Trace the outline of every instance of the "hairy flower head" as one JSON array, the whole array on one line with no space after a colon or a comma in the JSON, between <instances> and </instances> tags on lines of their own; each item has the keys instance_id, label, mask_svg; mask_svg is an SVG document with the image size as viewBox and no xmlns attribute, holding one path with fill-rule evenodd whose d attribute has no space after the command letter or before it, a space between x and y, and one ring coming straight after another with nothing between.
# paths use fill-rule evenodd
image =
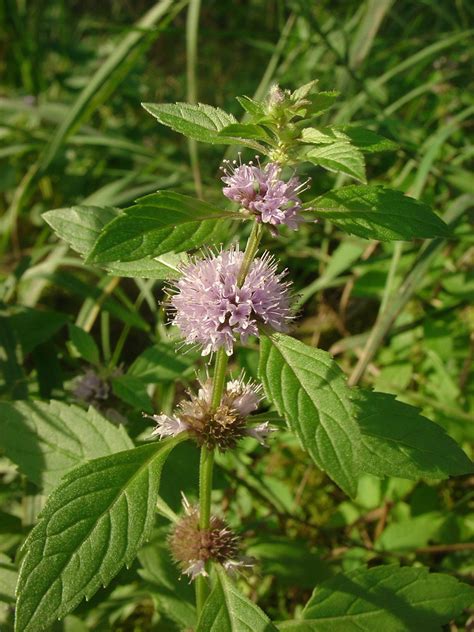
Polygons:
<instances>
[{"instance_id":1,"label":"hairy flower head","mask_svg":"<svg viewBox=\"0 0 474 632\"><path fill-rule=\"evenodd\" d=\"M239 550L238 539L228 526L225 521L216 516L211 516L208 529L199 529L199 511L197 507L191 506L185 498L183 502L185 514L176 524L169 538L170 548L174 559L181 569L183 573L189 575L192 580L200 575L207 576L206 563L210 561L219 563L229 570L249 565L247 560L239 556Z\"/></svg>"},{"instance_id":2,"label":"hairy flower head","mask_svg":"<svg viewBox=\"0 0 474 632\"><path fill-rule=\"evenodd\" d=\"M252 163L246 164L240 164L236 161L225 161L223 168L224 174L222 180L226 186L222 189L225 196L255 214L257 222L268 224L272 227L283 224L294 230L298 228L299 223L303 220L301 216L302 204L299 194L307 187L307 183L300 183L298 177L294 176L287 181L280 179L281 167L276 163L269 163L263 168Z\"/></svg>"},{"instance_id":3,"label":"hairy flower head","mask_svg":"<svg viewBox=\"0 0 474 632\"><path fill-rule=\"evenodd\" d=\"M188 398L180 402L174 415L153 415L152 419L157 423L152 435L162 438L169 436L175 436L186 430L197 444L212 449L217 448L222 451L234 448L239 440L245 436L252 436L263 445L267 437L274 430L266 423L262 423L256 426L248 426L247 416L257 409L261 398L261 388L253 383L238 379L227 382L220 404L215 410L211 408L212 392L212 380L207 380L201 383L197 394L189 393Z\"/></svg>"},{"instance_id":4,"label":"hairy flower head","mask_svg":"<svg viewBox=\"0 0 474 632\"><path fill-rule=\"evenodd\" d=\"M248 273L240 288L237 281L244 254L237 248L232 248L196 261L184 267L181 278L175 283L175 291L170 300L175 312L172 322L179 327L188 343L196 343L202 346L202 355L207 355L223 347L228 355L232 354L234 341L238 335L244 344L250 335L258 335L258 323L265 324L278 331L287 331L291 319L289 289L289 283L284 281L285 272L278 274L276 263L267 253L252 262Z\"/></svg>"}]
</instances>

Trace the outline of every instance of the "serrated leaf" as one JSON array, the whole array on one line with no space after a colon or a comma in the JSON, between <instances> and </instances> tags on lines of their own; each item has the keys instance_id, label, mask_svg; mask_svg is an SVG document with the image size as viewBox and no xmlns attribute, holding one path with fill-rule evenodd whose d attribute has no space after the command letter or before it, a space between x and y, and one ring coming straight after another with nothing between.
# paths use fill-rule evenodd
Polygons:
<instances>
[{"instance_id":1,"label":"serrated leaf","mask_svg":"<svg viewBox=\"0 0 474 632\"><path fill-rule=\"evenodd\" d=\"M69 336L72 343L78 354L84 359L91 364L98 364L100 359L99 349L93 337L83 329L70 323L68 325Z\"/></svg>"},{"instance_id":2,"label":"serrated leaf","mask_svg":"<svg viewBox=\"0 0 474 632\"><path fill-rule=\"evenodd\" d=\"M199 619L196 632L277 632L277 628L273 625L264 612L242 594L231 581L222 568L218 568L216 582L213 590L205 603L203 610Z\"/></svg>"},{"instance_id":3,"label":"serrated leaf","mask_svg":"<svg viewBox=\"0 0 474 632\"><path fill-rule=\"evenodd\" d=\"M328 127L319 128L309 127L303 129L299 140L304 143L313 144L332 144L340 139L350 143L349 137L342 132L336 129Z\"/></svg>"},{"instance_id":4,"label":"serrated leaf","mask_svg":"<svg viewBox=\"0 0 474 632\"><path fill-rule=\"evenodd\" d=\"M420 238L447 237L451 234L445 223L425 204L398 191L385 188L381 186L365 186L353 185L332 191L313 200L309 204L314 215L323 219L328 219L340 228L347 232L367 239L390 240L400 240Z\"/></svg>"},{"instance_id":5,"label":"serrated leaf","mask_svg":"<svg viewBox=\"0 0 474 632\"><path fill-rule=\"evenodd\" d=\"M331 107L338 98L340 93L336 91L323 91L307 97L310 101L310 104L307 109L306 113L306 117L313 117L317 116L321 114Z\"/></svg>"},{"instance_id":6,"label":"serrated leaf","mask_svg":"<svg viewBox=\"0 0 474 632\"><path fill-rule=\"evenodd\" d=\"M360 473L354 447L360 439L359 429L355 421L350 389L340 368L327 352L310 347L288 336L276 333L269 336L261 335L259 373L266 395L299 438L303 449L307 451L318 466L324 471L349 495L355 496L357 489L357 481Z\"/></svg>"},{"instance_id":7,"label":"serrated leaf","mask_svg":"<svg viewBox=\"0 0 474 632\"><path fill-rule=\"evenodd\" d=\"M119 213L119 209L111 207L83 206L76 206L68 208L61 208L48 211L42 214L42 217L61 239L63 239L72 249L80 254L85 255L89 253L98 237L103 227L117 217Z\"/></svg>"},{"instance_id":8,"label":"serrated leaf","mask_svg":"<svg viewBox=\"0 0 474 632\"><path fill-rule=\"evenodd\" d=\"M46 402L17 401L12 403L0 401L0 444L6 456L12 460L29 479L41 488L49 490L56 485L64 474L89 459L107 455L132 448L133 443L122 427L115 426L103 417L93 407L86 411L79 407L56 401Z\"/></svg>"},{"instance_id":9,"label":"serrated leaf","mask_svg":"<svg viewBox=\"0 0 474 632\"><path fill-rule=\"evenodd\" d=\"M467 456L451 437L446 433L444 429L421 415L419 409L396 400L394 396L389 394L359 390L353 398L357 413L357 419L362 437L357 447L360 461L365 471L377 476L393 476L417 480L422 477L440 479L472 472L472 464Z\"/></svg>"},{"instance_id":10,"label":"serrated leaf","mask_svg":"<svg viewBox=\"0 0 474 632\"><path fill-rule=\"evenodd\" d=\"M108 207L86 206L76 206L76 207L56 209L43 213L42 217L53 229L58 236L65 241L74 250L85 257L89 254L98 238L102 229L120 214L119 209ZM179 264L183 259L183 255L179 254L168 253L159 257L147 257L131 262L122 263L116 262L103 266L109 273L117 276L137 278L167 279L179 277Z\"/></svg>"},{"instance_id":11,"label":"serrated leaf","mask_svg":"<svg viewBox=\"0 0 474 632\"><path fill-rule=\"evenodd\" d=\"M227 218L240 218L238 214L220 210L202 201L176 193L163 191L140 198L134 206L124 210L122 214L103 228L87 260L96 263L104 263L122 261L134 261L141 258L161 255L172 251L181 252L206 244L212 243L214 235L219 233L221 221Z\"/></svg>"},{"instance_id":12,"label":"serrated leaf","mask_svg":"<svg viewBox=\"0 0 474 632\"><path fill-rule=\"evenodd\" d=\"M142 103L142 107L159 121L159 122L188 137L202 142L219 143L223 142L218 135L221 130L228 125L238 123L237 119L231 114L219 108L200 103L195 105L186 103L165 104Z\"/></svg>"},{"instance_id":13,"label":"serrated leaf","mask_svg":"<svg viewBox=\"0 0 474 632\"><path fill-rule=\"evenodd\" d=\"M352 177L364 183L366 182L365 169L365 161L363 155L358 149L348 142L344 140L337 140L331 144L327 144L310 149L302 155L302 159L323 167L330 171L343 173Z\"/></svg>"},{"instance_id":14,"label":"serrated leaf","mask_svg":"<svg viewBox=\"0 0 474 632\"><path fill-rule=\"evenodd\" d=\"M39 632L48 628L55 620L68 614L85 598L90 598L100 587L108 584L124 564L130 565L138 549L148 536L154 522L161 469L170 450L184 438L175 438L164 442L149 444L88 462L69 473L49 498L38 522L22 547L25 554L21 567L17 589L16 632Z\"/></svg>"},{"instance_id":15,"label":"serrated leaf","mask_svg":"<svg viewBox=\"0 0 474 632\"><path fill-rule=\"evenodd\" d=\"M380 630L387 632L411 632L419 630L441 631L441 626L457 615L472 603L474 596L472 588L449 575L428 572L427 568L399 567L395 565L388 565L369 569L361 568L345 574L341 574L325 582L316 589L303 612L303 621L281 626L281 630L291 630L301 632L358 632Z\"/></svg>"},{"instance_id":16,"label":"serrated leaf","mask_svg":"<svg viewBox=\"0 0 474 632\"><path fill-rule=\"evenodd\" d=\"M249 97L245 96L235 97L244 110L251 115L254 122L257 122L263 118L267 118L263 104L254 100Z\"/></svg>"}]
</instances>

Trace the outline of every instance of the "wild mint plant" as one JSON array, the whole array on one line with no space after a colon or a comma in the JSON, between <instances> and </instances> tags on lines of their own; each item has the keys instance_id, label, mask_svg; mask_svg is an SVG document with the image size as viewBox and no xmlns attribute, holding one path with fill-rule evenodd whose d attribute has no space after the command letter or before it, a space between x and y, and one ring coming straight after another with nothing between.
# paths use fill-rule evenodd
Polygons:
<instances>
[{"instance_id":1,"label":"wild mint plant","mask_svg":"<svg viewBox=\"0 0 474 632\"><path fill-rule=\"evenodd\" d=\"M363 475L442 479L472 471L469 459L443 429L391 395L348 385L344 372L327 352L305 344L292 335L298 318L291 286L291 270L283 270L276 256L260 247L265 231L271 248L283 230L297 230L302 223L331 222L344 231L369 239L390 240L450 237L450 229L428 206L396 190L366 184L364 154L394 148L394 143L360 127L321 125L320 118L338 96L333 92L319 92L314 81L292 92L275 86L263 102L239 97L246 114L243 124L230 114L208 105L144 104L145 109L162 124L196 141L249 148L249 158L223 163L221 204L216 204L167 190L147 195L125 210L87 206L49 211L43 217L55 232L92 263L116 275L167 280L169 321L176 327L184 347L200 350L206 369L195 376L194 385L171 410L148 413L156 424L136 447L113 427L104 455L68 470L49 496L38 522L25 542L17 590L16 631L41 632L109 584L124 565L129 566L151 535L158 512L172 523L161 534L177 564L176 574L183 573L194 583L196 599L177 624L201 632L255 630L329 631L438 629L472 602L472 590L448 574L429 574L424 567L404 568L395 564L351 570L321 583L294 620L274 623L240 588L241 581L259 561L246 554L245 543L229 525L221 508L211 506L215 455L240 450L242 440L249 436L272 449L272 436L286 424L309 458L352 498ZM178 445L190 440L200 452L198 503L183 496L183 510L179 516L160 498L160 478L165 461ZM314 196L317 186L299 173L304 165L312 165L358 181ZM238 347L250 342L259 347L259 385L228 364ZM249 236L243 250L232 236L244 223ZM35 415L47 414L45 403L19 404ZM77 421L94 427L93 408Z\"/></svg>"}]
</instances>

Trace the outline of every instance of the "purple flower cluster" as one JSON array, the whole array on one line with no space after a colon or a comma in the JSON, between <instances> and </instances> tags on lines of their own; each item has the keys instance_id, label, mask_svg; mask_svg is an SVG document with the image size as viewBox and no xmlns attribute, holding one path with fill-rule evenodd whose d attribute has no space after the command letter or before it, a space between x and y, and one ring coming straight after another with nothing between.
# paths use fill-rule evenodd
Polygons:
<instances>
[{"instance_id":1,"label":"purple flower cluster","mask_svg":"<svg viewBox=\"0 0 474 632\"><path fill-rule=\"evenodd\" d=\"M286 182L280 178L281 167L275 163L269 163L263 168L252 163L239 165L235 160L232 164L227 161L223 168L225 176L221 179L226 185L223 189L224 195L256 215L257 221L275 226L283 224L296 231L299 224L302 220L301 214L302 204L298 194L306 187L308 183L301 183L297 177L293 176Z\"/></svg>"},{"instance_id":2,"label":"purple flower cluster","mask_svg":"<svg viewBox=\"0 0 474 632\"><path fill-rule=\"evenodd\" d=\"M243 344L252 335L258 335L258 323L264 323L278 331L287 331L291 317L289 295L289 283L283 281L286 272L278 273L276 263L268 254L254 260L244 281L240 288L237 281L244 254L237 248L233 248L194 262L184 267L182 276L175 284L176 293L171 297L171 304L175 311L172 323L177 325L188 343L196 343L202 346L202 355L207 355L223 347L228 355L232 354L234 341L238 334Z\"/></svg>"}]
</instances>

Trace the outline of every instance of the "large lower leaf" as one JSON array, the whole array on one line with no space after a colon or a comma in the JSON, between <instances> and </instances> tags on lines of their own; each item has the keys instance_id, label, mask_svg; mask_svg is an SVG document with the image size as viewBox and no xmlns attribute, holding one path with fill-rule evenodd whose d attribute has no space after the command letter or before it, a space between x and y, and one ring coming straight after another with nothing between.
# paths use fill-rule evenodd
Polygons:
<instances>
[{"instance_id":1,"label":"large lower leaf","mask_svg":"<svg viewBox=\"0 0 474 632\"><path fill-rule=\"evenodd\" d=\"M361 433L360 443L356 446L364 470L377 476L395 476L416 479L423 477L442 479L452 475L458 475L472 472L472 463L456 442L447 435L443 428L422 416L417 408L398 401L392 395L360 390L354 400L357 412L357 419Z\"/></svg>"},{"instance_id":2,"label":"large lower leaf","mask_svg":"<svg viewBox=\"0 0 474 632\"><path fill-rule=\"evenodd\" d=\"M206 244L212 243L214 237L219 234L223 219L242 216L217 209L202 201L173 192L160 192L140 198L135 205L125 210L114 220L105 226L87 260L96 263L104 263L122 261L133 261L146 257L155 257L172 251L181 252Z\"/></svg>"},{"instance_id":3,"label":"large lower leaf","mask_svg":"<svg viewBox=\"0 0 474 632\"><path fill-rule=\"evenodd\" d=\"M353 185L332 191L313 200L309 205L313 214L320 218L329 220L345 231L367 239L390 240L408 240L416 238L427 238L449 236L449 230L445 223L425 204L398 191L385 188L381 186L367 186Z\"/></svg>"},{"instance_id":4,"label":"large lower leaf","mask_svg":"<svg viewBox=\"0 0 474 632\"><path fill-rule=\"evenodd\" d=\"M50 496L38 522L24 544L24 555L17 588L16 632L40 632L71 611L85 598L90 598L100 587L108 584L124 564L130 565L138 549L149 535L154 521L161 469L170 451L182 438L175 439L150 444L91 461L70 472Z\"/></svg>"},{"instance_id":5,"label":"large lower leaf","mask_svg":"<svg viewBox=\"0 0 474 632\"><path fill-rule=\"evenodd\" d=\"M57 401L46 402L18 401L12 403L0 402L0 446L8 458L12 460L28 478L40 487L49 490L56 485L64 474L87 460L133 448L133 444L122 427L114 426L91 407L86 413L82 408Z\"/></svg>"},{"instance_id":6,"label":"large lower leaf","mask_svg":"<svg viewBox=\"0 0 474 632\"><path fill-rule=\"evenodd\" d=\"M272 334L271 336L261 335L259 374L267 396L300 439L301 445L310 455L318 466L327 473L348 494L355 495L360 471L356 460L355 447L360 439L359 429L355 421L350 389L347 385L345 376L329 354L321 350L312 348L288 336L281 334Z\"/></svg>"},{"instance_id":7,"label":"large lower leaf","mask_svg":"<svg viewBox=\"0 0 474 632\"><path fill-rule=\"evenodd\" d=\"M206 602L199 620L196 632L276 632L276 628L261 609L243 595L229 579L223 569L219 568L217 572L217 580L214 588Z\"/></svg>"},{"instance_id":8,"label":"large lower leaf","mask_svg":"<svg viewBox=\"0 0 474 632\"><path fill-rule=\"evenodd\" d=\"M61 208L45 212L42 217L53 229L58 236L69 244L72 249L85 257L89 254L98 238L102 229L120 214L120 210L110 207L86 206L78 206L69 208ZM131 262L122 263L118 262L103 265L108 272L117 276L162 279L174 278L179 276L178 266L184 256L169 253L158 257L147 257Z\"/></svg>"},{"instance_id":9,"label":"large lower leaf","mask_svg":"<svg viewBox=\"0 0 474 632\"><path fill-rule=\"evenodd\" d=\"M472 603L474 596L472 588L445 574L429 573L427 568L398 567L394 564L370 569L358 569L346 574L339 575L325 582L316 589L304 610L302 620L281 624L280 629L295 632L372 632L379 629L385 632L441 631L441 626L457 615Z\"/></svg>"}]
</instances>

